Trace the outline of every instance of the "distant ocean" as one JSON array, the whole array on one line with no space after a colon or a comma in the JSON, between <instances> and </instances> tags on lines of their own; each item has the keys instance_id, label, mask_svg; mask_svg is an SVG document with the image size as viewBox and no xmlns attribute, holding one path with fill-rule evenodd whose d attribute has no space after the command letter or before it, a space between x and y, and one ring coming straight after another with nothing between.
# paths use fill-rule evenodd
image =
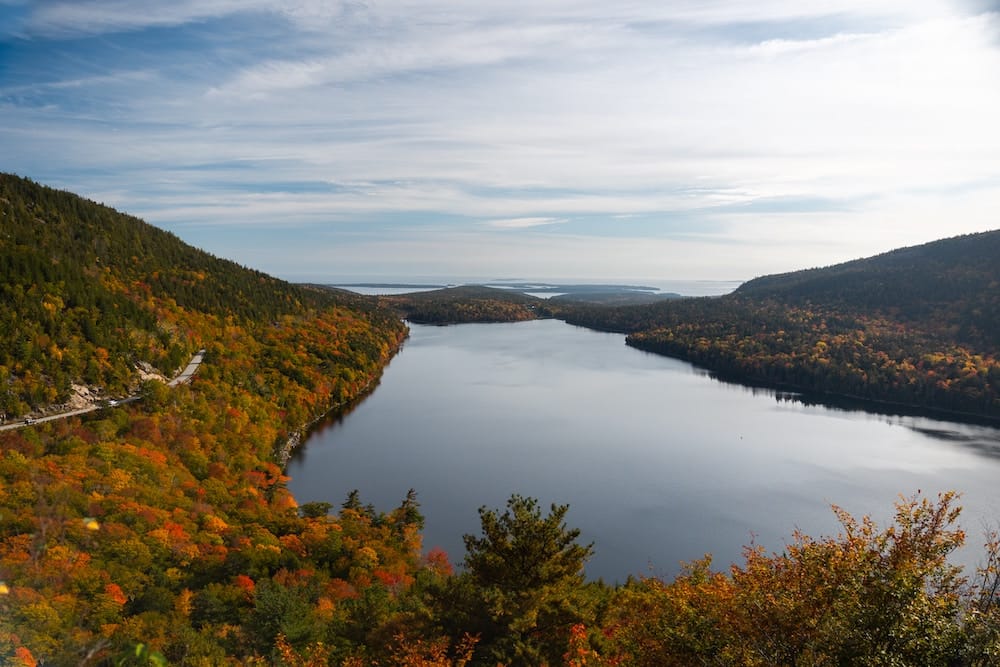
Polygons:
<instances>
[{"instance_id":1,"label":"distant ocean","mask_svg":"<svg viewBox=\"0 0 1000 667\"><path fill-rule=\"evenodd\" d=\"M676 293L685 296L718 296L732 292L745 281L739 280L714 280L610 279L556 279L540 280L504 277L481 278L428 276L390 277L350 277L338 276L326 279L311 281L332 285L360 293L372 295L390 295L471 284L480 285L500 284L507 286L517 283L529 287L569 285L623 285L648 287L663 293ZM540 296L553 296L557 292L541 293L530 292Z\"/></svg>"}]
</instances>

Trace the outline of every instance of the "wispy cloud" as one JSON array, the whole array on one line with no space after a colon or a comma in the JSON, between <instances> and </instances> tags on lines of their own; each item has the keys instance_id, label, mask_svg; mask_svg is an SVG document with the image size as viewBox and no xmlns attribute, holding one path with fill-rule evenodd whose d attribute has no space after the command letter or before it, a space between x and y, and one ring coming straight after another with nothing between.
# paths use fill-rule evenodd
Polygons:
<instances>
[{"instance_id":1,"label":"wispy cloud","mask_svg":"<svg viewBox=\"0 0 1000 667\"><path fill-rule=\"evenodd\" d=\"M500 229L521 229L558 224L564 224L568 221L566 219L542 217L526 217L522 218L515 218L492 220L485 223L487 226Z\"/></svg>"},{"instance_id":2,"label":"wispy cloud","mask_svg":"<svg viewBox=\"0 0 1000 667\"><path fill-rule=\"evenodd\" d=\"M39 2L30 15L26 27L32 33L49 36L66 36L84 34L100 34L135 30L153 27L171 27L211 18L225 16L238 12L265 8L269 3L252 0L176 0L166 3L146 3L133 0L74 0L70 1Z\"/></svg>"},{"instance_id":3,"label":"wispy cloud","mask_svg":"<svg viewBox=\"0 0 1000 667\"><path fill-rule=\"evenodd\" d=\"M879 35L871 34L847 34L839 33L832 36L815 39L801 39L797 40L785 39L768 39L753 46L751 50L767 57L779 57L795 53L800 53L822 49L836 49L866 39L875 39Z\"/></svg>"}]
</instances>

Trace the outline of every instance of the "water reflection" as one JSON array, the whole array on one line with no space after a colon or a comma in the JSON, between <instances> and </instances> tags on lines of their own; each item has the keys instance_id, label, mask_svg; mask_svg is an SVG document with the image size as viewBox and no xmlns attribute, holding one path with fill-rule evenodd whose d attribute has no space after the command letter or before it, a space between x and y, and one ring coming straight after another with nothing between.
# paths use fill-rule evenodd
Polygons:
<instances>
[{"instance_id":1,"label":"water reflection","mask_svg":"<svg viewBox=\"0 0 1000 667\"><path fill-rule=\"evenodd\" d=\"M841 396L775 389L771 387L741 383L722 377L711 371L698 367L694 367L696 373L735 390L752 395L772 398L778 403L793 403L808 407L819 407L834 412L850 413L857 417L875 419L888 424L896 424L911 427L924 435L944 440L965 441L969 438L986 438L986 444L994 442L994 438L1000 431L1000 424L994 419L983 416L967 414L958 414L886 402L868 401ZM965 431L918 426L912 423L912 418L925 418L930 422L946 422L959 418L963 421L957 426ZM968 430L983 426L971 437Z\"/></svg>"}]
</instances>

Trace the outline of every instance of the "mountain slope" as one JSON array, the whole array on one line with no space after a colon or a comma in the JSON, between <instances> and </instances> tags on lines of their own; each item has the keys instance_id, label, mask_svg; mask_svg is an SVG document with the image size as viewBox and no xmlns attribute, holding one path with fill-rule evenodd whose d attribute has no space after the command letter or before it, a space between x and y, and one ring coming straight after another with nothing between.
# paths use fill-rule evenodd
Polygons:
<instances>
[{"instance_id":1,"label":"mountain slope","mask_svg":"<svg viewBox=\"0 0 1000 667\"><path fill-rule=\"evenodd\" d=\"M650 351L686 359L735 381L978 417L1000 418L1000 232L996 231L944 240L830 267L754 279L725 297L693 299L637 307L568 309L561 314L570 323L628 333L627 344Z\"/></svg>"},{"instance_id":2,"label":"mountain slope","mask_svg":"<svg viewBox=\"0 0 1000 667\"><path fill-rule=\"evenodd\" d=\"M380 297L380 301L394 308L402 317L413 322L433 324L445 324L471 322L509 322L534 319L544 307L545 300L513 290L471 285L392 296Z\"/></svg>"},{"instance_id":3,"label":"mountain slope","mask_svg":"<svg viewBox=\"0 0 1000 667\"><path fill-rule=\"evenodd\" d=\"M334 602L365 593L381 576L407 582L420 563L418 516L411 498L407 512L385 517L363 509L328 518L325 506L299 513L282 474L283 457L306 425L370 388L406 334L403 324L361 298L296 287L201 252L136 219L75 196L8 175L0 176L0 367L0 394L9 416L44 409L80 381L110 392L137 382L139 370L154 367L168 374L195 349L206 348L205 358L191 384L170 388L155 380L144 383L142 400L0 433L0 664L95 665L151 663L150 650L177 664L272 664L280 632L296 645L321 640ZM365 632L361 612L340 609L338 619Z\"/></svg>"},{"instance_id":4,"label":"mountain slope","mask_svg":"<svg viewBox=\"0 0 1000 667\"><path fill-rule=\"evenodd\" d=\"M323 291L307 290L210 255L138 219L65 192L58 191L9 174L0 174L0 383L0 413L18 415L69 399L74 385L89 385L98 391L119 395L138 384L140 368L170 376L195 350L208 344L218 323L268 322L307 309L350 303L348 299Z\"/></svg>"},{"instance_id":5,"label":"mountain slope","mask_svg":"<svg viewBox=\"0 0 1000 667\"><path fill-rule=\"evenodd\" d=\"M761 277L747 282L737 290L736 294L753 298L770 298L796 304L815 303L853 311L882 312L898 320L950 329L955 340L994 347L1000 345L1000 230L961 236L894 251L829 267Z\"/></svg>"}]
</instances>

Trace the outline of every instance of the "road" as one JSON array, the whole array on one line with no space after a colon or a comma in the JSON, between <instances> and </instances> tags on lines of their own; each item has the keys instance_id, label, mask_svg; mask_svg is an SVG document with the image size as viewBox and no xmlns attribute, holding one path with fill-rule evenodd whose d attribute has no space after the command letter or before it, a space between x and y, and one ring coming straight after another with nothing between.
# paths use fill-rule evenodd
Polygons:
<instances>
[{"instance_id":1,"label":"road","mask_svg":"<svg viewBox=\"0 0 1000 667\"><path fill-rule=\"evenodd\" d=\"M119 399L111 399L106 404L97 404L74 410L35 418L27 418L10 424L0 425L0 431L14 429L36 424L88 413L107 407L113 407L141 400L141 395L133 395ZM190 382L204 359L205 350L201 349L195 354L182 372L166 384L171 387Z\"/></svg>"},{"instance_id":2,"label":"road","mask_svg":"<svg viewBox=\"0 0 1000 667\"><path fill-rule=\"evenodd\" d=\"M183 371L177 376L168 382L168 386L172 387L189 382L198 369L204 358L205 350L203 349L197 352Z\"/></svg>"}]
</instances>

